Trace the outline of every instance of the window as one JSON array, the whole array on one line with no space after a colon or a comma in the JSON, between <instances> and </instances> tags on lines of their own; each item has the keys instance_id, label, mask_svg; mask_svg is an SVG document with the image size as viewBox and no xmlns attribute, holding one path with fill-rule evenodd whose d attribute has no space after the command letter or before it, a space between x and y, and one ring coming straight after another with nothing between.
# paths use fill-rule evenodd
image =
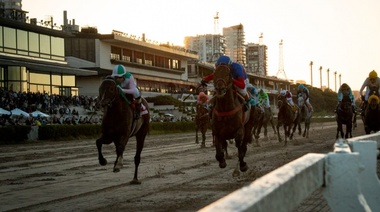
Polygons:
<instances>
[{"instance_id":1,"label":"window","mask_svg":"<svg viewBox=\"0 0 380 212\"><path fill-rule=\"evenodd\" d=\"M4 51L10 53L16 53L16 30L12 28L4 27Z\"/></svg>"}]
</instances>

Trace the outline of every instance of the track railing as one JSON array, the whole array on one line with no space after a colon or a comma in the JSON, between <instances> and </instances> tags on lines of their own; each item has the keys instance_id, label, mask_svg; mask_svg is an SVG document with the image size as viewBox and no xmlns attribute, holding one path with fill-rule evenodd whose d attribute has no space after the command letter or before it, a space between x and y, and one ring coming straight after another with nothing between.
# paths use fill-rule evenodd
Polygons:
<instances>
[{"instance_id":1,"label":"track railing","mask_svg":"<svg viewBox=\"0 0 380 212\"><path fill-rule=\"evenodd\" d=\"M310 153L283 166L254 181L249 185L242 188L222 198L200 210L201 212L216 211L232 211L236 212L249 211L292 211L298 206L316 190L322 189L323 196L326 200L331 210L336 211L354 212L361 211L380 211L380 183L377 173L377 162L378 148L380 148L380 132L377 133L353 138L345 140L341 139L337 140L334 147L334 151L327 154L320 154Z\"/></svg>"}]
</instances>

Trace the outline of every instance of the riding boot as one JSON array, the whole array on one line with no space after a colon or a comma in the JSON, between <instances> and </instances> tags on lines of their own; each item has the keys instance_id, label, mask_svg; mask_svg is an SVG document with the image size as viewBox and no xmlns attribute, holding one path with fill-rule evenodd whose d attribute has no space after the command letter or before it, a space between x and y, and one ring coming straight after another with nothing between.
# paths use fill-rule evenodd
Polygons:
<instances>
[{"instance_id":1,"label":"riding boot","mask_svg":"<svg viewBox=\"0 0 380 212\"><path fill-rule=\"evenodd\" d=\"M243 95L245 101L244 104L244 111L249 111L251 109L250 98L247 92L244 97Z\"/></svg>"},{"instance_id":2,"label":"riding boot","mask_svg":"<svg viewBox=\"0 0 380 212\"><path fill-rule=\"evenodd\" d=\"M141 97L139 97L135 99L135 111L134 115L135 113L134 117L136 121L138 119L142 116L140 116L141 112L141 104L142 100L141 102Z\"/></svg>"}]
</instances>

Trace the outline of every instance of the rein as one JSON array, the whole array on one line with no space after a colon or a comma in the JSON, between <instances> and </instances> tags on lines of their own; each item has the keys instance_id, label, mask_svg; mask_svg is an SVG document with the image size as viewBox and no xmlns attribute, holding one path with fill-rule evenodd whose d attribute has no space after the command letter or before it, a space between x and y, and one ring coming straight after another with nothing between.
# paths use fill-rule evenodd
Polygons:
<instances>
[{"instance_id":1,"label":"rein","mask_svg":"<svg viewBox=\"0 0 380 212\"><path fill-rule=\"evenodd\" d=\"M111 79L106 79L103 81L112 81L117 88L118 88L119 92L119 93L124 100L125 100L128 105L132 104L131 103L127 98L124 92L123 92L121 87L117 86L115 80ZM113 98L111 100L107 105L110 107L112 107L113 102L115 101L116 97L117 94L114 94ZM104 99L103 97L102 101Z\"/></svg>"},{"instance_id":2,"label":"rein","mask_svg":"<svg viewBox=\"0 0 380 212\"><path fill-rule=\"evenodd\" d=\"M215 115L222 117L225 116L229 116L233 115L242 109L242 105L238 105L240 106L235 107L233 110L224 112L218 112L215 108L214 111Z\"/></svg>"}]
</instances>

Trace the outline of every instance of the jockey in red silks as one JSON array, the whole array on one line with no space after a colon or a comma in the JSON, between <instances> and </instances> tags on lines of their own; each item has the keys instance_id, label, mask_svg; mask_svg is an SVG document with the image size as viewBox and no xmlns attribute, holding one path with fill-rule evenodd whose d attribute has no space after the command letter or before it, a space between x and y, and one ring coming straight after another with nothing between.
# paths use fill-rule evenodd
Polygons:
<instances>
[{"instance_id":1,"label":"jockey in red silks","mask_svg":"<svg viewBox=\"0 0 380 212\"><path fill-rule=\"evenodd\" d=\"M231 72L235 89L238 91L245 100L245 104L246 110L250 110L251 105L250 104L250 98L247 92L247 86L249 82L247 75L244 68L240 63L234 62L227 56L220 56L215 65L217 67L220 65L227 65L229 68ZM214 74L214 73L211 74L206 76L202 79L201 83L202 85L206 86L209 81L213 80Z\"/></svg>"}]
</instances>

